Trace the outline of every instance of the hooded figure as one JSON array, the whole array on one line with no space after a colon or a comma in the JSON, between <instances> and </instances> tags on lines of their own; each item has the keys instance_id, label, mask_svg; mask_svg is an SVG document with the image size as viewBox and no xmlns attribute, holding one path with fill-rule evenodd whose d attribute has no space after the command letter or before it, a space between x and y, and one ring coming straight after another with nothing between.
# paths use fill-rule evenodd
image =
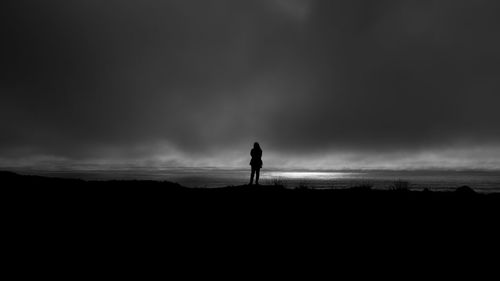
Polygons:
<instances>
[{"instance_id":1,"label":"hooded figure","mask_svg":"<svg viewBox=\"0 0 500 281\"><path fill-rule=\"evenodd\" d=\"M252 157L250 163L251 168L251 172L250 185L254 184L253 183L254 177L255 176L255 182L257 186L259 183L260 169L262 168L263 162L261 158L262 158L262 150L260 147L259 143L255 142L253 148L250 153L251 157Z\"/></svg>"}]
</instances>

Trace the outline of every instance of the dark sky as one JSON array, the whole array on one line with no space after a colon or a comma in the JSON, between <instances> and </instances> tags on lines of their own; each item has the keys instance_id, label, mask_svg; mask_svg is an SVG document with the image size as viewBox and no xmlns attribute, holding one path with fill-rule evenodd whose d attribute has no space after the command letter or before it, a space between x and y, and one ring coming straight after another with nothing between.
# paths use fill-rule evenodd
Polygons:
<instances>
[{"instance_id":1,"label":"dark sky","mask_svg":"<svg viewBox=\"0 0 500 281\"><path fill-rule=\"evenodd\" d=\"M500 2L495 0L388 1L358 0L333 1L321 0L157 0L77 0L23 1L2 1L0 12L0 163L7 165L57 162L74 163L117 163L122 162L190 166L210 165L246 167L249 149L254 141L259 141L264 149L264 162L276 167L335 168L434 167L500 168L500 16Z\"/></svg>"}]
</instances>

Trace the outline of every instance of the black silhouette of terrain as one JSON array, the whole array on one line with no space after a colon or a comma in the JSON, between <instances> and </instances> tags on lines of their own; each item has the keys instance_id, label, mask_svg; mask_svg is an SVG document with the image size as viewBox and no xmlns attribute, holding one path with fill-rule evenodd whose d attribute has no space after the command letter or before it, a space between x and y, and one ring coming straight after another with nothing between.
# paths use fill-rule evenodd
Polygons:
<instances>
[{"instance_id":1,"label":"black silhouette of terrain","mask_svg":"<svg viewBox=\"0 0 500 281\"><path fill-rule=\"evenodd\" d=\"M237 254L256 252L260 254L270 249L278 249L282 253L295 252L299 249L323 249L327 246L329 255L337 253L340 247L351 253L354 247L361 249L377 248L374 253L386 252L388 246L413 245L415 241L446 241L451 237L466 237L471 232L481 236L492 233L497 224L496 215L500 206L500 194L480 194L467 187L462 187L453 192L446 192L395 190L375 190L365 187L337 190L289 189L279 186L239 186L214 189L198 188L187 188L171 182L143 181L89 181L20 175L8 172L0 172L0 187L3 215L2 225L12 241L26 249L40 253L38 260L44 260L47 253L52 253L55 245L71 253L89 253L93 258L106 259L96 254L108 249L115 255L127 257L138 249L152 251L161 247L160 256L168 255L173 248L181 249L174 257L189 260L205 252L204 260L209 260L224 245L235 251L227 259ZM476 245L479 240L470 240Z\"/></svg>"},{"instance_id":2,"label":"black silhouette of terrain","mask_svg":"<svg viewBox=\"0 0 500 281\"><path fill-rule=\"evenodd\" d=\"M80 204L87 206L92 204L106 206L119 205L128 207L135 206L150 207L173 206L185 202L184 206L215 208L225 205L237 209L247 207L273 208L281 206L300 208L309 211L316 209L326 211L332 208L346 207L348 209L359 210L388 209L396 214L403 210L419 210L423 212L437 208L450 208L467 209L473 206L483 208L500 204L500 193L493 193L487 194L477 193L471 188L467 186L459 187L453 192L442 192L426 190L422 191L411 191L407 189L377 190L367 186L363 186L346 189L311 189L306 187L291 189L279 185L243 186L233 186L218 188L188 188L175 183L164 181L131 180L123 181L88 181L77 179L53 178L38 176L29 176L8 172L0 172L0 181L5 198L29 201L34 205L55 204L69 204L73 206Z\"/></svg>"}]
</instances>

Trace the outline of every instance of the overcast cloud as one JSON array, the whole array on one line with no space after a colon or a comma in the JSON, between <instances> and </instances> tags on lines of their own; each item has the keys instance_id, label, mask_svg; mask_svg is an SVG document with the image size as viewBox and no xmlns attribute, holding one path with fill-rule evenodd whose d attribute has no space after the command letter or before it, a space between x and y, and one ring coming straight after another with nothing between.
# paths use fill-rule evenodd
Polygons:
<instances>
[{"instance_id":1,"label":"overcast cloud","mask_svg":"<svg viewBox=\"0 0 500 281\"><path fill-rule=\"evenodd\" d=\"M47 1L3 1L0 13L0 157L5 165L39 159L64 159L68 161L120 161L124 159L167 163L173 165L212 165L231 166L246 165L248 151L253 141L260 141L264 150L264 161L275 166L318 166L322 168L407 166L424 167L500 167L500 110L500 33L499 2L494 0L388 1L355 0L337 1L315 0L198 0L161 1L147 0L51 0Z\"/></svg>"}]
</instances>

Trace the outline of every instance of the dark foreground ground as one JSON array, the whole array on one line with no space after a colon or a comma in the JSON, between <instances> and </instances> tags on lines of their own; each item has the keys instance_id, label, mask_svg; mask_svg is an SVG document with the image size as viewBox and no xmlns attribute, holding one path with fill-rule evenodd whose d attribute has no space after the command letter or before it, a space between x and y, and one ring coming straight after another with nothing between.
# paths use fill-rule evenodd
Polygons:
<instances>
[{"instance_id":1,"label":"dark foreground ground","mask_svg":"<svg viewBox=\"0 0 500 281\"><path fill-rule=\"evenodd\" d=\"M38 206L47 207L61 205L71 208L79 206L86 209L119 207L126 208L162 208L175 207L177 211L201 209L212 211L220 209L229 213L234 210L255 211L269 210L286 211L299 210L305 213L326 213L330 211L375 212L383 210L396 215L406 211L412 211L423 214L439 209L450 211L464 211L477 212L488 208L500 206L500 193L484 194L475 192L472 188L465 186L457 188L454 192L418 191L410 191L406 189L392 190L376 190L369 187L357 187L346 189L290 189L280 186L233 186L213 189L201 188L187 188L175 183L154 181L87 181L76 179L68 179L21 175L9 172L0 172L0 183L2 187L3 198Z\"/></svg>"},{"instance_id":2,"label":"dark foreground ground","mask_svg":"<svg viewBox=\"0 0 500 281\"><path fill-rule=\"evenodd\" d=\"M461 188L454 192L415 192L403 190L387 191L358 188L335 190L286 189L278 186L263 186L257 187L241 186L216 189L194 189L167 182L143 181L88 181L27 176L6 172L0 172L3 242L14 249L9 253L10 260L27 259L52 262L47 256L55 253L59 258L57 264L52 263L57 273L62 266L71 268L75 265L101 264L105 268L117 260L120 265L131 263L127 268L120 267L118 272L125 272L142 261L149 265L164 266L174 260L184 264L215 262L221 259L242 266L242 257L261 264L263 260L272 268L282 261L299 263L299 269L306 262L316 265L322 261L326 263L324 269L328 269L339 260L356 265L362 260L368 263L375 261L390 261L389 267L393 270L393 262L409 263L403 257L425 256L422 260L439 266L451 256L461 260L477 259L480 255L465 255L464 251L487 251L497 253L492 246L498 239L496 232L500 203L500 194L479 194L468 188ZM253 264L242 272L251 272L262 265ZM84 262L74 263L74 256L83 257ZM191 267L182 274L199 272ZM381 259L383 254L391 256L389 260ZM285 271L289 272L292 268L286 266Z\"/></svg>"}]
</instances>

